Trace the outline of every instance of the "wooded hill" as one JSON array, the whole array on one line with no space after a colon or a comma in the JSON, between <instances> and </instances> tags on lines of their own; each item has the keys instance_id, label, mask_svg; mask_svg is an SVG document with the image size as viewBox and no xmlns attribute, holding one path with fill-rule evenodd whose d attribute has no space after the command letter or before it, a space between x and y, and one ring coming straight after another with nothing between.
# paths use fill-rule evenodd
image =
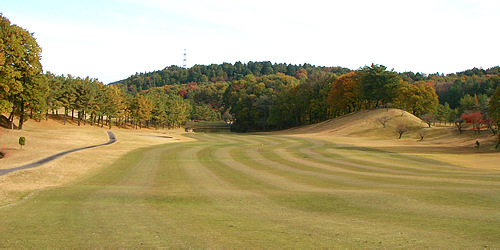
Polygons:
<instances>
[{"instance_id":1,"label":"wooded hill","mask_svg":"<svg viewBox=\"0 0 500 250\"><path fill-rule=\"evenodd\" d=\"M257 77L280 73L290 76L295 76L304 70L310 73L321 71L341 75L351 72L351 69L340 67L318 67L306 63L301 65L295 65L283 63L272 63L268 61L260 62L250 62L246 63L236 62L234 65L230 63L203 65L195 65L188 69L179 67L174 65L165 68L161 70L145 73L137 73L126 79L112 83L110 84L120 84L124 86L128 92L134 94L140 91L149 89L153 87L159 87L169 85L186 84L192 82L201 83L214 82L230 82L243 79L247 75L253 75Z\"/></svg>"},{"instance_id":2,"label":"wooded hill","mask_svg":"<svg viewBox=\"0 0 500 250\"><path fill-rule=\"evenodd\" d=\"M133 95L141 92L146 93L153 89L161 89L173 95L178 95L196 105L206 106L235 121L234 129L238 131L281 129L314 123L362 109L384 106L390 106L404 109L427 120L438 119L445 122L463 122L461 115L465 113L482 112L483 123L491 123L489 99L498 87L500 82L500 67L485 69L475 68L461 72L446 75L438 73L430 74L407 72L397 73L381 65L371 65L355 70L339 67L318 67L308 64L301 65L275 64L268 62L251 62L244 64L238 62L234 64L225 63L220 65L213 64L208 66L198 65L188 69L172 66L159 71L147 73L138 73L117 83L123 91ZM139 91L145 87L149 89Z\"/></svg>"},{"instance_id":3,"label":"wooded hill","mask_svg":"<svg viewBox=\"0 0 500 250\"><path fill-rule=\"evenodd\" d=\"M280 73L298 78L304 73L304 69L308 74L315 74L321 72L331 73L340 76L348 73L354 70L343 67L330 67L316 66L309 64L296 65L283 63L272 63L268 61L260 62L250 62L246 63L237 62L234 64L229 63L205 65L196 65L187 69L173 65L157 71L141 73L137 73L125 79L112 83L121 85L126 92L132 94L155 87L159 87L167 85L179 85L191 83L203 83L230 82L243 79L247 75L251 74L258 77ZM475 68L455 73L445 75L439 72L431 74L408 72L398 73L399 77L403 80L409 83L422 82L429 82L433 84L439 97L440 104L448 103L451 108L459 108L459 99L468 94L472 96L482 94L492 95L500 81L500 66L496 66L489 69Z\"/></svg>"}]
</instances>

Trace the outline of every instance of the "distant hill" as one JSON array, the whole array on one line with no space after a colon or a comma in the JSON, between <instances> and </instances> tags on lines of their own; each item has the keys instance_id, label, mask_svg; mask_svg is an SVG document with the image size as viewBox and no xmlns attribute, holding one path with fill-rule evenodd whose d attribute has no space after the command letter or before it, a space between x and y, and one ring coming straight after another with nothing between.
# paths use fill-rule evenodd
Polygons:
<instances>
[{"instance_id":1,"label":"distant hill","mask_svg":"<svg viewBox=\"0 0 500 250\"><path fill-rule=\"evenodd\" d=\"M137 73L123 80L118 81L110 84L121 84L125 87L127 91L133 93L149 89L153 87L159 87L167 85L184 84L191 82L203 83L207 82L230 81L243 79L245 75L252 74L256 76L270 75L280 73L291 76L294 76L302 70L306 70L309 74L315 71L323 71L342 75L351 72L351 69L340 67L328 67L316 66L308 64L297 65L284 63L272 63L268 61L258 62L251 62L245 63L237 62L233 64L229 63L204 65L196 65L187 69L173 65L157 71L141 73Z\"/></svg>"}]
</instances>

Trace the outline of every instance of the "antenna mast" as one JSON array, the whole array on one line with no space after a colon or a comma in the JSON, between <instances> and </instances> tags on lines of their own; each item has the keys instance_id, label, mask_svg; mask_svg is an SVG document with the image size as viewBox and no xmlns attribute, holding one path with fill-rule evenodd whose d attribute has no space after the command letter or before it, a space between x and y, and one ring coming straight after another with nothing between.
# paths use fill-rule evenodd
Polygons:
<instances>
[{"instance_id":1,"label":"antenna mast","mask_svg":"<svg viewBox=\"0 0 500 250\"><path fill-rule=\"evenodd\" d=\"M186 52L186 49L184 49L184 53L183 64L183 68L187 68Z\"/></svg>"}]
</instances>

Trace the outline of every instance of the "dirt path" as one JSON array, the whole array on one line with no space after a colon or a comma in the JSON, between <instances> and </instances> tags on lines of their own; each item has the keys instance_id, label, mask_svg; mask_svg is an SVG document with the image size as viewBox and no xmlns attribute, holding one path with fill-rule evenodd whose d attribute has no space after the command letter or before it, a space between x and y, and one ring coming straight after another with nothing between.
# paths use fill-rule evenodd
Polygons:
<instances>
[{"instance_id":1,"label":"dirt path","mask_svg":"<svg viewBox=\"0 0 500 250\"><path fill-rule=\"evenodd\" d=\"M107 131L109 139L109 141L103 144L94 145L85 147L68 150L42 159L32 163L18 167L7 169L0 169L0 176L9 173L19 170L29 169L37 167L54 160L58 158L67 154L83 150L97 147L112 144L116 142L116 138L113 132L109 131Z\"/></svg>"}]
</instances>

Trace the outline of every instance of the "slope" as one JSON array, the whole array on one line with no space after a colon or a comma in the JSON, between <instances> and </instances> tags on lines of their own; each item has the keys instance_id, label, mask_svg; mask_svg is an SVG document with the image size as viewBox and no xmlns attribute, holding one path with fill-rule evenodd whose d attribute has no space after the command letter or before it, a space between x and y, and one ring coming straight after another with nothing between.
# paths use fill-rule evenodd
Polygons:
<instances>
[{"instance_id":1,"label":"slope","mask_svg":"<svg viewBox=\"0 0 500 250\"><path fill-rule=\"evenodd\" d=\"M459 134L456 128L450 125L434 125L430 128L417 117L405 111L397 109L377 109L375 110L364 110L320 123L291 129L279 133L301 137L316 138L344 144L377 149L390 152L411 154L447 162L458 166L474 168L499 169L498 162L500 158L499 150L494 148L497 138L488 131L484 131L479 134L467 128L463 134ZM407 124L409 132L404 133L402 139L398 139L399 135L395 129L400 124ZM379 121L382 117L388 117L389 119L384 127ZM481 148L476 148L476 141L480 142ZM420 136L421 131L425 133L424 140Z\"/></svg>"},{"instance_id":2,"label":"slope","mask_svg":"<svg viewBox=\"0 0 500 250\"><path fill-rule=\"evenodd\" d=\"M405 111L398 109L374 109L370 110L364 110L319 123L287 130L286 133L301 134L321 133L327 136L354 136L373 137L386 138L397 135L397 133L394 128L400 124L405 124L409 127L410 131L415 131L428 126L417 117ZM380 120L387 117L389 119L384 127Z\"/></svg>"}]
</instances>

